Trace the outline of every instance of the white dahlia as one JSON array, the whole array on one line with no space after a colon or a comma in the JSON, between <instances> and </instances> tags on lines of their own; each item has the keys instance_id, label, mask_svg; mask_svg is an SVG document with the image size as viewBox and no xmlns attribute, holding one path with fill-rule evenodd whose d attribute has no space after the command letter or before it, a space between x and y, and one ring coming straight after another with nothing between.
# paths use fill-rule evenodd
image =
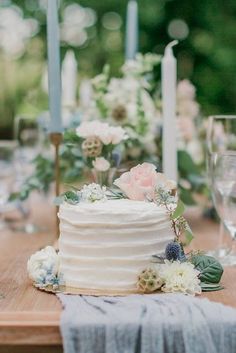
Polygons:
<instances>
[{"instance_id":1,"label":"white dahlia","mask_svg":"<svg viewBox=\"0 0 236 353\"><path fill-rule=\"evenodd\" d=\"M199 277L199 272L194 267L194 265L188 262L184 262L176 261L172 262L165 259L165 264L162 265L160 269L160 276L165 283L163 287L162 286L162 291L167 292L181 292L185 294L192 295L199 294L201 293L201 289Z\"/></svg>"}]
</instances>

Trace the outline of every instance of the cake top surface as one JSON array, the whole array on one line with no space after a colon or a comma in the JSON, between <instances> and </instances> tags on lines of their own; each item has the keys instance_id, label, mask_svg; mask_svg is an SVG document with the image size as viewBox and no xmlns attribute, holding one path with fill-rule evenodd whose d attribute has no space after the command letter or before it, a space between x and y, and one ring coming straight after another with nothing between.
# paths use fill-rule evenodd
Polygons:
<instances>
[{"instance_id":1,"label":"cake top surface","mask_svg":"<svg viewBox=\"0 0 236 353\"><path fill-rule=\"evenodd\" d=\"M71 210L79 212L81 211L102 212L109 214L118 213L140 213L151 212L166 213L165 208L156 205L154 202L136 201L128 199L114 199L116 200L96 201L91 203L87 202L81 202L75 205L72 205L65 202L60 205L60 211L67 210Z\"/></svg>"}]
</instances>

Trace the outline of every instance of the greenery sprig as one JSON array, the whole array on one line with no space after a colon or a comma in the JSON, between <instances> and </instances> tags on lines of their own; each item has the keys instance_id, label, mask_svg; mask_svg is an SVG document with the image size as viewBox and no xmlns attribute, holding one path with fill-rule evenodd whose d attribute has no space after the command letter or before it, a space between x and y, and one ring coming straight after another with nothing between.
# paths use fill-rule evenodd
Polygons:
<instances>
[{"instance_id":1,"label":"greenery sprig","mask_svg":"<svg viewBox=\"0 0 236 353\"><path fill-rule=\"evenodd\" d=\"M166 209L169 215L176 240L184 245L189 245L193 238L193 234L189 225L183 215L185 211L185 207L182 201L178 200L176 207L173 206L176 204L176 197L172 193L172 192L165 189L160 186L156 191L155 200L156 204L160 206L164 206ZM182 236L184 236L186 240L182 241Z\"/></svg>"}]
</instances>

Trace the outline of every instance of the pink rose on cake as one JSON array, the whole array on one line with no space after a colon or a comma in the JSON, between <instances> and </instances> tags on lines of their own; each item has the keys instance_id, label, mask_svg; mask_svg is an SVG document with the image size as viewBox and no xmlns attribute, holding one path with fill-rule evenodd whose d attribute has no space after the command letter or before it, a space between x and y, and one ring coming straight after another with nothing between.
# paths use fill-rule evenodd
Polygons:
<instances>
[{"instance_id":1,"label":"pink rose on cake","mask_svg":"<svg viewBox=\"0 0 236 353\"><path fill-rule=\"evenodd\" d=\"M134 200L140 201L149 200L153 200L155 196L155 192L158 187L161 187L167 190L172 190L176 188L175 182L169 180L161 173L157 173L155 165L148 163L143 163L138 165L127 172L121 175L121 177L115 180L114 184L122 190L126 195L129 199Z\"/></svg>"}]
</instances>

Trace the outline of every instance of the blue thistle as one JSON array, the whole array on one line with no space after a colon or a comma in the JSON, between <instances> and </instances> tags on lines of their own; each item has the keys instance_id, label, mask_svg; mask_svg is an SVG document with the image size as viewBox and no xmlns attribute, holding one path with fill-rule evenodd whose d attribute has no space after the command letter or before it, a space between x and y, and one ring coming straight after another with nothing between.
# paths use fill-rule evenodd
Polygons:
<instances>
[{"instance_id":1,"label":"blue thistle","mask_svg":"<svg viewBox=\"0 0 236 353\"><path fill-rule=\"evenodd\" d=\"M178 242L174 241L169 243L168 243L165 250L165 256L167 260L172 261L181 260L182 254L182 248L180 244Z\"/></svg>"}]
</instances>

